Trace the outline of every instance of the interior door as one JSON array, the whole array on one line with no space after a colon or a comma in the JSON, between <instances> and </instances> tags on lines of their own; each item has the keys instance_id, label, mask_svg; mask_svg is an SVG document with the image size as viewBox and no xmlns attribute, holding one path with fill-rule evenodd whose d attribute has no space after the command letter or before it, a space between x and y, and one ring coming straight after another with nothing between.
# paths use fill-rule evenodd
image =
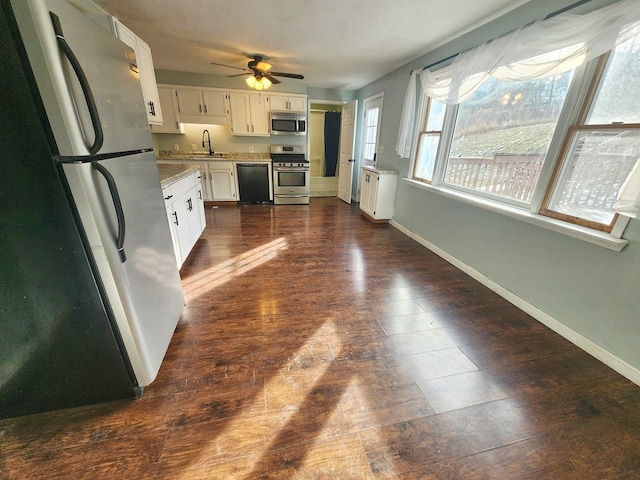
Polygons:
<instances>
[{"instance_id":1,"label":"interior door","mask_svg":"<svg viewBox=\"0 0 640 480\"><path fill-rule=\"evenodd\" d=\"M338 197L345 202L350 204L352 199L352 191L353 169L355 160L354 157L354 140L355 122L357 106L357 99L344 105L342 112L341 122L340 149L339 186Z\"/></svg>"}]
</instances>

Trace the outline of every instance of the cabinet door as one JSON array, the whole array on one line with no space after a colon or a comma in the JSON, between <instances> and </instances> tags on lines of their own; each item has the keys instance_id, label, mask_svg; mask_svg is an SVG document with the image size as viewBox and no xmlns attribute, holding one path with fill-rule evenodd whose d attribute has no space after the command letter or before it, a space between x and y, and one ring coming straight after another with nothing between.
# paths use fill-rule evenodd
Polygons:
<instances>
[{"instance_id":1,"label":"cabinet door","mask_svg":"<svg viewBox=\"0 0 640 480\"><path fill-rule=\"evenodd\" d=\"M288 97L280 95L270 95L270 107L272 111L284 111L288 110Z\"/></svg>"},{"instance_id":2,"label":"cabinet door","mask_svg":"<svg viewBox=\"0 0 640 480\"><path fill-rule=\"evenodd\" d=\"M204 205L204 198L202 184L198 183L196 186L196 193L197 195L195 203L196 203L195 207L197 211L199 217L200 229L198 236L203 232L206 226L205 210Z\"/></svg>"},{"instance_id":3,"label":"cabinet door","mask_svg":"<svg viewBox=\"0 0 640 480\"><path fill-rule=\"evenodd\" d=\"M198 188L196 186L185 195L185 202L187 213L187 219L189 234L189 253L203 231L202 223L199 205L200 201L198 197Z\"/></svg>"},{"instance_id":4,"label":"cabinet door","mask_svg":"<svg viewBox=\"0 0 640 480\"><path fill-rule=\"evenodd\" d=\"M162 125L151 125L150 129L152 133L165 133L184 134L184 125L178 121L177 108L177 101L175 91L173 88L158 86L158 94L163 116L163 121Z\"/></svg>"},{"instance_id":5,"label":"cabinet door","mask_svg":"<svg viewBox=\"0 0 640 480\"><path fill-rule=\"evenodd\" d=\"M189 223L189 211L187 207L187 200L189 198L189 192L175 200L172 205L172 219L174 226L176 235L178 250L180 257L179 265L181 265L187 257L191 249L192 245Z\"/></svg>"},{"instance_id":6,"label":"cabinet door","mask_svg":"<svg viewBox=\"0 0 640 480\"><path fill-rule=\"evenodd\" d=\"M306 112L307 108L307 96L302 95L298 96L280 95L270 95L269 101L271 110L274 111L283 111Z\"/></svg>"},{"instance_id":7,"label":"cabinet door","mask_svg":"<svg viewBox=\"0 0 640 480\"><path fill-rule=\"evenodd\" d=\"M173 206L170 204L166 209L170 230L174 253L176 259L176 263L179 269L182 264L182 260L180 251L179 246L177 232L176 219L175 219Z\"/></svg>"},{"instance_id":8,"label":"cabinet door","mask_svg":"<svg viewBox=\"0 0 640 480\"><path fill-rule=\"evenodd\" d=\"M137 55L140 79L143 95L147 110L147 115L149 123L159 125L163 124L163 118L161 106L159 99L155 74L150 48L146 43L137 37Z\"/></svg>"},{"instance_id":9,"label":"cabinet door","mask_svg":"<svg viewBox=\"0 0 640 480\"><path fill-rule=\"evenodd\" d=\"M373 217L374 216L377 187L377 174L364 169L361 171L362 175L361 199L360 206L361 210Z\"/></svg>"},{"instance_id":10,"label":"cabinet door","mask_svg":"<svg viewBox=\"0 0 640 480\"><path fill-rule=\"evenodd\" d=\"M250 118L248 94L242 93L231 93L230 96L231 124L231 133L234 135L250 135Z\"/></svg>"},{"instance_id":11,"label":"cabinet door","mask_svg":"<svg viewBox=\"0 0 640 480\"><path fill-rule=\"evenodd\" d=\"M209 167L213 200L218 201L236 201L237 197L236 192L235 179L232 162L212 162Z\"/></svg>"},{"instance_id":12,"label":"cabinet door","mask_svg":"<svg viewBox=\"0 0 640 480\"><path fill-rule=\"evenodd\" d=\"M269 97L261 94L249 94L249 100L252 126L251 130L251 134L255 136L269 136L269 121L268 117L269 111Z\"/></svg>"},{"instance_id":13,"label":"cabinet door","mask_svg":"<svg viewBox=\"0 0 640 480\"><path fill-rule=\"evenodd\" d=\"M306 112L307 108L307 96L293 96L289 98L289 110L293 111L302 112Z\"/></svg>"},{"instance_id":14,"label":"cabinet door","mask_svg":"<svg viewBox=\"0 0 640 480\"><path fill-rule=\"evenodd\" d=\"M203 101L201 91L193 89L176 89L177 94L178 110L180 116L190 116L203 117L204 115Z\"/></svg>"},{"instance_id":15,"label":"cabinet door","mask_svg":"<svg viewBox=\"0 0 640 480\"><path fill-rule=\"evenodd\" d=\"M134 57L130 59L131 63L137 66L141 88L146 107L148 122L151 124L159 125L163 123L162 111L158 95L155 73L150 49L147 44L128 28L114 18L114 23L117 37L128 46L133 49L133 53Z\"/></svg>"},{"instance_id":16,"label":"cabinet door","mask_svg":"<svg viewBox=\"0 0 640 480\"><path fill-rule=\"evenodd\" d=\"M369 179L369 192L368 196L367 205L369 213L372 217L376 218L376 206L378 193L379 179L379 175L376 173L368 171Z\"/></svg>"},{"instance_id":17,"label":"cabinet door","mask_svg":"<svg viewBox=\"0 0 640 480\"><path fill-rule=\"evenodd\" d=\"M186 165L195 165L199 167L199 172L196 176L196 183L200 182L203 195L203 199L206 201L210 201L213 199L211 191L210 186L208 171L208 162L204 160L202 161L196 161L186 160L181 162Z\"/></svg>"},{"instance_id":18,"label":"cabinet door","mask_svg":"<svg viewBox=\"0 0 640 480\"><path fill-rule=\"evenodd\" d=\"M229 97L228 93L223 91L203 90L204 114L207 119L214 121L226 119L230 116Z\"/></svg>"}]
</instances>

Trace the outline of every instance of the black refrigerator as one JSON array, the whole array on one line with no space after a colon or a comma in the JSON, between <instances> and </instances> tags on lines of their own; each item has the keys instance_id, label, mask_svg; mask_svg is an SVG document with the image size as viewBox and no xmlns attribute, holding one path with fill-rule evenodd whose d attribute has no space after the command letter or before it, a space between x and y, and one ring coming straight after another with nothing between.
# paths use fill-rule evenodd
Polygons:
<instances>
[{"instance_id":1,"label":"black refrigerator","mask_svg":"<svg viewBox=\"0 0 640 480\"><path fill-rule=\"evenodd\" d=\"M127 60L133 51L70 5L60 0L0 0L0 163L0 230L3 234L0 267L0 419L138 396L155 379L185 303L175 259L139 83Z\"/></svg>"}]
</instances>

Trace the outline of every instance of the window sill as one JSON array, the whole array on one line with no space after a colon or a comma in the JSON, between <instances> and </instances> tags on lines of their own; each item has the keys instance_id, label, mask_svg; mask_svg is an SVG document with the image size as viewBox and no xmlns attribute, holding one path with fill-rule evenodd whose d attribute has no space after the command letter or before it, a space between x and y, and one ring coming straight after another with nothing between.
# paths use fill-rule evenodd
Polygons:
<instances>
[{"instance_id":1,"label":"window sill","mask_svg":"<svg viewBox=\"0 0 640 480\"><path fill-rule=\"evenodd\" d=\"M404 178L405 183L414 187L431 192L491 211L498 213L578 239L618 252L622 250L629 242L624 239L618 238L605 232L598 231L529 212L507 205L501 204L446 188L427 184L410 179Z\"/></svg>"}]
</instances>

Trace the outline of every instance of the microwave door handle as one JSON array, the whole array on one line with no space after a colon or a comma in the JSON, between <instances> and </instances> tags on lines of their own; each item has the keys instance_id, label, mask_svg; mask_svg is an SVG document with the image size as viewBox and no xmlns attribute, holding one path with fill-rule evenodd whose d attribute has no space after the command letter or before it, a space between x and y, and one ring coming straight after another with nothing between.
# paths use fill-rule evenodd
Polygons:
<instances>
[{"instance_id":1,"label":"microwave door handle","mask_svg":"<svg viewBox=\"0 0 640 480\"><path fill-rule=\"evenodd\" d=\"M114 178L107 168L95 161L91 162L93 168L99 172L106 180L113 202L116 214L118 229L116 240L116 248L120 258L121 263L124 263L127 259L124 249L125 233L126 227L125 222L125 218L121 200L118 192L116 183Z\"/></svg>"},{"instance_id":2,"label":"microwave door handle","mask_svg":"<svg viewBox=\"0 0 640 480\"><path fill-rule=\"evenodd\" d=\"M90 116L95 136L93 144L88 147L89 155L95 155L102 147L104 136L97 107L87 78L77 58L71 48L66 41L63 34L61 24L58 16L52 12L49 12L52 22L58 45L71 65L81 86Z\"/></svg>"}]
</instances>

